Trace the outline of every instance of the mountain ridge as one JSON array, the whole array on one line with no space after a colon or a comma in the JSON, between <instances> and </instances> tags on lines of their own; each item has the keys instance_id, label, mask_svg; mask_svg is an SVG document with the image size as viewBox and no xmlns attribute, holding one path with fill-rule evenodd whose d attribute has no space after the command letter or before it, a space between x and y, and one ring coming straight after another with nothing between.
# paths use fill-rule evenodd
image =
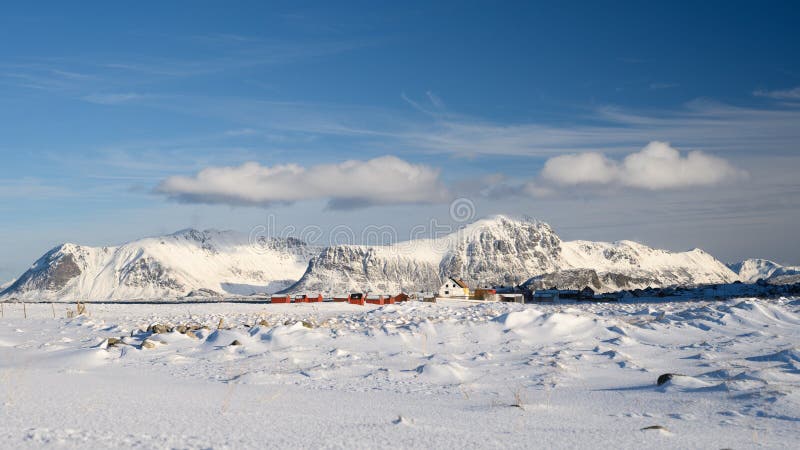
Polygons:
<instances>
[{"instance_id":1,"label":"mountain ridge","mask_svg":"<svg viewBox=\"0 0 800 450\"><path fill-rule=\"evenodd\" d=\"M302 278L285 292L319 291L326 294L354 291L390 292L408 289L409 284L414 284L415 290L436 291L443 278L452 277L462 278L472 286L521 284L533 277L567 270L594 269L608 283L597 287L600 292L622 288L615 280L626 280L623 286L633 288L679 284L724 283L738 280L738 276L722 263L700 248L685 252L672 252L652 248L632 241L604 242L580 241L562 241L547 223L535 221L519 221L500 215L477 221L436 241L422 240L415 242L415 250L429 258L415 262L415 258L404 250L410 242L380 247L380 251L361 253L338 250L336 261L331 260L329 252L314 258ZM414 270L424 274L424 282L408 282L415 278L408 273L397 274L394 268L399 265L411 265ZM438 269L430 266L431 255L439 259Z\"/></svg>"},{"instance_id":2,"label":"mountain ridge","mask_svg":"<svg viewBox=\"0 0 800 450\"><path fill-rule=\"evenodd\" d=\"M563 241L546 222L524 221L498 215L475 221L439 238L411 240L383 246L356 245L313 246L294 238L260 238L252 242L249 236L231 231L185 229L163 236L153 236L110 247L90 247L67 243L51 249L0 294L4 298L71 300L164 299L204 293L228 296L278 292L319 293L328 296L357 291L388 293L437 290L444 278L451 276L463 278L472 286L497 285L519 285L535 277L564 272L559 279L566 282L570 275L592 281L598 291L681 284L722 283L738 280L740 276L700 248L681 253L655 249L633 241L602 242L584 241Z\"/></svg>"},{"instance_id":3,"label":"mountain ridge","mask_svg":"<svg viewBox=\"0 0 800 450\"><path fill-rule=\"evenodd\" d=\"M793 282L800 281L800 266L785 266L767 259L755 258L750 258L727 266L738 275L741 281L752 283L760 280L758 279L779 283Z\"/></svg>"},{"instance_id":4,"label":"mountain ridge","mask_svg":"<svg viewBox=\"0 0 800 450\"><path fill-rule=\"evenodd\" d=\"M185 229L168 235L143 238L117 246L101 247L90 247L67 243L55 247L46 253L0 295L34 299L69 300L79 299L102 300L175 298L203 289L229 295L242 295L279 290L290 285L304 272L309 259L320 250L294 238L276 239L262 239L252 243L247 235L229 231Z\"/></svg>"}]
</instances>

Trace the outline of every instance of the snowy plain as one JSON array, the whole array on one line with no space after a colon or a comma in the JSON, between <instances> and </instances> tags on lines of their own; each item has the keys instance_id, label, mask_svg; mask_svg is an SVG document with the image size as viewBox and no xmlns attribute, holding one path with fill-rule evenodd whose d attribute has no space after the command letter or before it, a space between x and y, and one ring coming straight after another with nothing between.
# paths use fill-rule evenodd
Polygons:
<instances>
[{"instance_id":1,"label":"snowy plain","mask_svg":"<svg viewBox=\"0 0 800 450\"><path fill-rule=\"evenodd\" d=\"M0 325L0 447L9 448L599 448L796 448L800 433L800 300L791 298L767 300L747 299L713 302L558 305L480 304L452 301L436 303L410 302L379 307L333 303L274 305L246 304L89 304L86 315L67 319L65 304L5 304ZM155 324L199 328L193 333L172 332L152 334L146 330ZM655 380L664 373L680 374L658 387Z\"/></svg>"}]
</instances>

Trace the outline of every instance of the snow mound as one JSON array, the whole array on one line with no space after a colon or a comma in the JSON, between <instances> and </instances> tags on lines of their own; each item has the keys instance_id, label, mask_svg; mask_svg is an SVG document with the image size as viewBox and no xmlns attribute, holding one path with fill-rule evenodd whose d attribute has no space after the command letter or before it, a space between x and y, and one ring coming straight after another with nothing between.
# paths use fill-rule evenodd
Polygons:
<instances>
[{"instance_id":1,"label":"snow mound","mask_svg":"<svg viewBox=\"0 0 800 450\"><path fill-rule=\"evenodd\" d=\"M418 374L419 378L429 383L445 385L459 384L467 380L470 372L464 367L457 363L451 362L444 363L427 363L420 366L415 369Z\"/></svg>"},{"instance_id":2,"label":"snow mound","mask_svg":"<svg viewBox=\"0 0 800 450\"><path fill-rule=\"evenodd\" d=\"M724 387L717 383L708 382L695 377L677 374L674 374L671 379L667 381L657 388L662 392L677 391L694 391L705 390L724 389Z\"/></svg>"},{"instance_id":3,"label":"snow mound","mask_svg":"<svg viewBox=\"0 0 800 450\"><path fill-rule=\"evenodd\" d=\"M533 309L529 309L524 311L512 312L506 313L493 320L503 324L506 330L510 330L524 327L529 325L533 322L543 314Z\"/></svg>"},{"instance_id":4,"label":"snow mound","mask_svg":"<svg viewBox=\"0 0 800 450\"><path fill-rule=\"evenodd\" d=\"M747 360L761 362L774 362L793 363L800 362L800 348L795 347L786 349L773 353L760 356L748 357Z\"/></svg>"}]
</instances>

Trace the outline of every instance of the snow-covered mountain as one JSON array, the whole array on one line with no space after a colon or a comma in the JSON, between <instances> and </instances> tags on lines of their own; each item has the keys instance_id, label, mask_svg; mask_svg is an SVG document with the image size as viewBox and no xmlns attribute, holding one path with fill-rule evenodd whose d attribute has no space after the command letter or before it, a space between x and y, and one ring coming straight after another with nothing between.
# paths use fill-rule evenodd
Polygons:
<instances>
[{"instance_id":1,"label":"snow-covered mountain","mask_svg":"<svg viewBox=\"0 0 800 450\"><path fill-rule=\"evenodd\" d=\"M800 280L800 267L789 266L785 266L769 260L763 259L748 259L728 266L739 275L740 280L744 282L755 282L760 279L767 280L779 284L789 282L796 282L793 280Z\"/></svg>"},{"instance_id":2,"label":"snow-covered mountain","mask_svg":"<svg viewBox=\"0 0 800 450\"><path fill-rule=\"evenodd\" d=\"M184 230L167 236L146 238L115 247L89 247L66 243L50 250L12 284L0 293L4 297L15 297L23 299L75 300L152 299L181 297L193 292L218 293L222 295L274 292L290 286L302 275L310 259L321 250L296 239L262 239L252 243L248 236L232 232Z\"/></svg>"},{"instance_id":3,"label":"snow-covered mountain","mask_svg":"<svg viewBox=\"0 0 800 450\"><path fill-rule=\"evenodd\" d=\"M698 249L681 253L655 249L630 241L612 243L581 241L563 242L546 223L514 220L504 216L496 216L475 222L441 238L413 240L386 246L346 246L314 247L296 239L262 239L254 245L245 235L232 232L185 230L166 236L141 239L116 247L89 247L66 243L48 252L10 286L0 293L1 297L46 300L167 299L187 296L194 298L218 294L222 296L277 291L338 295L350 292L396 293L402 291L435 291L445 277L461 277L472 286L521 284L534 277L544 284L591 286L599 291L655 286L732 282L739 279L738 275L710 255Z\"/></svg>"},{"instance_id":4,"label":"snow-covered mountain","mask_svg":"<svg viewBox=\"0 0 800 450\"><path fill-rule=\"evenodd\" d=\"M502 216L478 221L441 239L411 241L389 246L375 247L337 246L328 248L310 262L308 269L298 283L286 292L321 292L327 295L355 291L380 292L388 293L413 290L433 291L438 289L442 279L452 276L463 278L471 286L520 284L533 277L549 274L560 274L565 283L570 276L582 278L568 281L575 284L588 280L599 291L656 286L733 282L739 277L726 266L700 249L679 253L655 249L630 241L611 243L582 241L562 242L549 225L541 222L519 221ZM587 272L572 269L592 269L597 281Z\"/></svg>"},{"instance_id":5,"label":"snow-covered mountain","mask_svg":"<svg viewBox=\"0 0 800 450\"><path fill-rule=\"evenodd\" d=\"M553 263L559 251L560 240L547 224L539 222L518 222L499 216L481 220L442 238L413 240L386 246L332 246L310 261L308 269L298 283L286 292L321 292L327 295L361 291L368 292L393 293L404 291L433 291L438 289L444 277L459 276L473 284L512 284L524 281L527 273L539 273L557 268Z\"/></svg>"},{"instance_id":6,"label":"snow-covered mountain","mask_svg":"<svg viewBox=\"0 0 800 450\"><path fill-rule=\"evenodd\" d=\"M633 283L627 287L635 287L703 284L708 283L726 283L738 280L738 276L724 264L709 254L700 249L695 249L685 252L673 252L653 248L631 241L621 241L613 243L582 241L563 242L562 249L563 269L582 268L594 269L600 274L608 273L622 275L634 279L658 281L658 284Z\"/></svg>"}]
</instances>

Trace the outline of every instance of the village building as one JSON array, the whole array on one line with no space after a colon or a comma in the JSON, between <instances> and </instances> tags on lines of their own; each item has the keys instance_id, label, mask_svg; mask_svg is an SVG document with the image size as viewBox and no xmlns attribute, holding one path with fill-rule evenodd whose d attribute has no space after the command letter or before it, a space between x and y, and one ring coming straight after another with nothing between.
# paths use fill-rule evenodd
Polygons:
<instances>
[{"instance_id":1,"label":"village building","mask_svg":"<svg viewBox=\"0 0 800 450\"><path fill-rule=\"evenodd\" d=\"M479 288L474 290L472 297L476 300L484 300L489 301L497 299L497 292L495 289L487 288Z\"/></svg>"},{"instance_id":2,"label":"village building","mask_svg":"<svg viewBox=\"0 0 800 450\"><path fill-rule=\"evenodd\" d=\"M523 293L500 293L496 295L501 302L525 303L525 298Z\"/></svg>"},{"instance_id":3,"label":"village building","mask_svg":"<svg viewBox=\"0 0 800 450\"><path fill-rule=\"evenodd\" d=\"M393 303L390 296L377 294L368 294L365 298L366 304L381 305Z\"/></svg>"},{"instance_id":4,"label":"village building","mask_svg":"<svg viewBox=\"0 0 800 450\"><path fill-rule=\"evenodd\" d=\"M401 292L393 297L391 297L392 303L404 302L409 300L409 295L406 294Z\"/></svg>"},{"instance_id":5,"label":"village building","mask_svg":"<svg viewBox=\"0 0 800 450\"><path fill-rule=\"evenodd\" d=\"M531 298L532 302L558 302L563 300L572 301L596 300L595 291L589 287L585 287L581 290L567 289L558 289L554 288L543 290L537 290L532 293Z\"/></svg>"},{"instance_id":6,"label":"village building","mask_svg":"<svg viewBox=\"0 0 800 450\"><path fill-rule=\"evenodd\" d=\"M353 304L359 305L363 306L365 303L365 298L364 294L360 293L351 293L348 297L348 303Z\"/></svg>"},{"instance_id":7,"label":"village building","mask_svg":"<svg viewBox=\"0 0 800 450\"><path fill-rule=\"evenodd\" d=\"M291 303L291 298L288 294L282 295L277 295L277 294L271 296L271 303L275 304L278 303Z\"/></svg>"},{"instance_id":8,"label":"village building","mask_svg":"<svg viewBox=\"0 0 800 450\"><path fill-rule=\"evenodd\" d=\"M469 298L470 294L469 286L462 280L451 277L445 280L445 283L439 288L438 297L443 298Z\"/></svg>"},{"instance_id":9,"label":"village building","mask_svg":"<svg viewBox=\"0 0 800 450\"><path fill-rule=\"evenodd\" d=\"M533 293L532 298L534 302L557 302L559 299L559 290L555 289L548 289L546 290L537 290Z\"/></svg>"}]
</instances>

